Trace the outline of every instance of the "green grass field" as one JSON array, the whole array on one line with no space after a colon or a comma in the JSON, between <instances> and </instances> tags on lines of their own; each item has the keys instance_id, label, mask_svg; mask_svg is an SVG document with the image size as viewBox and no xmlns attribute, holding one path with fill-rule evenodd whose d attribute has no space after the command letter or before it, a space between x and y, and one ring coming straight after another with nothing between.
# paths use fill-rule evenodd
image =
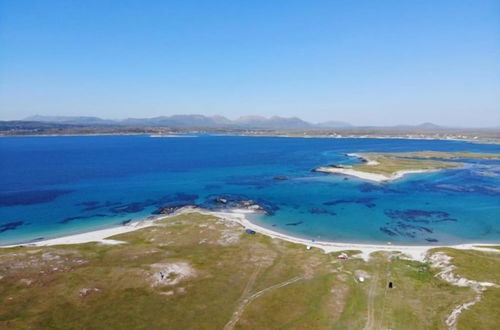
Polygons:
<instances>
[{"instance_id":1,"label":"green grass field","mask_svg":"<svg viewBox=\"0 0 500 330\"><path fill-rule=\"evenodd\" d=\"M369 164L365 163L352 165L354 170L371 173L387 175L391 175L399 171L410 170L437 170L455 168L463 166L461 162L453 162L449 160L472 159L484 159L489 160L500 159L500 154L477 153L465 152L448 152L426 151L420 152L394 153L365 153L359 154L360 157L378 163L376 164Z\"/></svg>"},{"instance_id":2,"label":"green grass field","mask_svg":"<svg viewBox=\"0 0 500 330\"><path fill-rule=\"evenodd\" d=\"M378 253L374 254L368 263L359 258L337 259L338 253L326 254L316 249L306 250L304 246L269 238L260 234L247 235L240 226L210 216L193 213L165 219L156 226L112 237L127 243L110 246L95 243L47 247L20 247L0 250L0 329L362 329L366 326L372 329L447 329L444 321L454 307L473 298L475 294L473 290L450 285L434 276L437 271L426 264ZM451 256L459 274L475 280L500 282L500 254L442 249ZM496 329L500 305L498 289L488 289L484 294L484 299L460 316L459 329ZM394 282L394 288L387 289L388 280ZM363 276L365 281L361 283L358 276ZM161 271L165 277L159 280ZM358 252L348 251L351 256Z\"/></svg>"}]
</instances>

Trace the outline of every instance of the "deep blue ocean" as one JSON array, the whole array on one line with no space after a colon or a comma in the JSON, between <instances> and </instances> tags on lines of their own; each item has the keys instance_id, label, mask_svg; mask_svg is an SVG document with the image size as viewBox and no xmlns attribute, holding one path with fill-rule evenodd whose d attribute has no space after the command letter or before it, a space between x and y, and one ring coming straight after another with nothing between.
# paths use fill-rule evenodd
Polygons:
<instances>
[{"instance_id":1,"label":"deep blue ocean","mask_svg":"<svg viewBox=\"0 0 500 330\"><path fill-rule=\"evenodd\" d=\"M252 199L265 206L270 214L254 216L253 221L274 230L309 238L347 242L422 244L450 244L470 242L500 243L500 161L463 160L467 164L463 168L423 174L413 174L392 183L374 183L350 177L310 172L314 167L336 163L352 163L357 161L344 154L356 152L391 152L433 150L440 151L464 151L500 153L500 145L471 143L455 141L386 139L342 139L208 136L153 138L145 136L6 137L0 138L0 244L26 242L120 225L130 220L147 217L162 207L194 204L210 208L220 207L212 201L221 196L230 200Z\"/></svg>"}]
</instances>

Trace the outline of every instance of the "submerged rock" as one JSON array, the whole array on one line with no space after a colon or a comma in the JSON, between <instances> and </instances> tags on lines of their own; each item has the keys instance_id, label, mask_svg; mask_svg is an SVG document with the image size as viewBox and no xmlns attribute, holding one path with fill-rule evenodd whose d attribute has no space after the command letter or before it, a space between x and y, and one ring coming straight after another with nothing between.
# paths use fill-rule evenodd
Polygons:
<instances>
[{"instance_id":1,"label":"submerged rock","mask_svg":"<svg viewBox=\"0 0 500 330\"><path fill-rule=\"evenodd\" d=\"M287 226L295 226L299 225L303 223L303 221L300 221L291 223L284 224Z\"/></svg>"}]
</instances>

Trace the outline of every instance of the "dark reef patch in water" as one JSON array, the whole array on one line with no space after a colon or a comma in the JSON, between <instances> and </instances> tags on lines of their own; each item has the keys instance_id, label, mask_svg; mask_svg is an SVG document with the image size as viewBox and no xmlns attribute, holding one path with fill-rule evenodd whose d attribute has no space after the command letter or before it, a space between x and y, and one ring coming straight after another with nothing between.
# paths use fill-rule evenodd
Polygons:
<instances>
[{"instance_id":1,"label":"dark reef patch in water","mask_svg":"<svg viewBox=\"0 0 500 330\"><path fill-rule=\"evenodd\" d=\"M206 190L210 190L221 189L222 187L221 185L215 184L208 184L204 186L205 191Z\"/></svg>"},{"instance_id":2,"label":"dark reef patch in water","mask_svg":"<svg viewBox=\"0 0 500 330\"><path fill-rule=\"evenodd\" d=\"M455 219L450 217L449 213L442 211L431 211L412 209L406 210L384 210L385 215L392 219L400 219L409 222L414 222L429 223L447 221L458 221Z\"/></svg>"},{"instance_id":3,"label":"dark reef patch in water","mask_svg":"<svg viewBox=\"0 0 500 330\"><path fill-rule=\"evenodd\" d=\"M359 190L360 191L364 193L376 192L389 193L402 193L404 192L391 188L388 187L390 186L383 184L378 184L364 183L357 186Z\"/></svg>"},{"instance_id":4,"label":"dark reef patch in water","mask_svg":"<svg viewBox=\"0 0 500 330\"><path fill-rule=\"evenodd\" d=\"M433 229L425 226L413 224L412 223L432 224L447 221L458 221L455 219L450 217L449 213L442 211L431 211L423 210L410 209L406 210L385 210L385 215L391 219L391 221L387 222L385 227L380 227L379 229L390 236L394 236L398 235L407 237L414 238L418 235L429 234L433 234Z\"/></svg>"},{"instance_id":5,"label":"dark reef patch in water","mask_svg":"<svg viewBox=\"0 0 500 330\"><path fill-rule=\"evenodd\" d=\"M50 202L61 196L72 192L74 190L53 189L55 190L36 190L19 192L9 193L0 193L0 206L30 205Z\"/></svg>"},{"instance_id":6,"label":"dark reef patch in water","mask_svg":"<svg viewBox=\"0 0 500 330\"><path fill-rule=\"evenodd\" d=\"M422 226L413 225L400 221L398 221L394 224L394 228L396 228L403 231L415 230L429 233L433 233L433 230L429 228Z\"/></svg>"},{"instance_id":7,"label":"dark reef patch in water","mask_svg":"<svg viewBox=\"0 0 500 330\"><path fill-rule=\"evenodd\" d=\"M386 227L380 227L379 230L385 233L390 236L397 236L397 233Z\"/></svg>"},{"instance_id":8,"label":"dark reef patch in water","mask_svg":"<svg viewBox=\"0 0 500 330\"><path fill-rule=\"evenodd\" d=\"M317 207L313 207L309 209L309 213L314 214L328 214L333 216L337 215L337 213L333 211L332 211L322 208Z\"/></svg>"},{"instance_id":9,"label":"dark reef patch in water","mask_svg":"<svg viewBox=\"0 0 500 330\"><path fill-rule=\"evenodd\" d=\"M99 201L85 201L87 202L83 202L75 204L77 206L91 207L95 207L101 204L100 203Z\"/></svg>"},{"instance_id":10,"label":"dark reef patch in water","mask_svg":"<svg viewBox=\"0 0 500 330\"><path fill-rule=\"evenodd\" d=\"M127 219L129 220L125 220L121 222L122 225L126 225L130 223L132 220L133 219Z\"/></svg>"},{"instance_id":11,"label":"dark reef patch in water","mask_svg":"<svg viewBox=\"0 0 500 330\"><path fill-rule=\"evenodd\" d=\"M18 229L16 228L18 227L25 224L25 222L23 221L14 221L12 222L11 222L0 225L0 233L2 233L6 231Z\"/></svg>"},{"instance_id":12,"label":"dark reef patch in water","mask_svg":"<svg viewBox=\"0 0 500 330\"><path fill-rule=\"evenodd\" d=\"M189 194L181 192L178 192L172 195L167 195L162 197L158 199L150 199L140 202L134 202L126 204L122 204L109 208L109 211L115 214L119 214L134 213L140 212L149 207L154 207L157 209L151 213L156 214L160 214L165 209L171 207L180 207L188 205L194 205L199 195L193 194Z\"/></svg>"},{"instance_id":13,"label":"dark reef patch in water","mask_svg":"<svg viewBox=\"0 0 500 330\"><path fill-rule=\"evenodd\" d=\"M376 198L368 197L365 197L361 198L340 199L332 201L324 202L323 205L329 206L333 206L341 204L346 204L351 203L360 204L365 206L369 208L373 208L377 205L376 204L372 202L377 199Z\"/></svg>"},{"instance_id":14,"label":"dark reef patch in water","mask_svg":"<svg viewBox=\"0 0 500 330\"><path fill-rule=\"evenodd\" d=\"M267 180L261 176L257 175L253 176L235 176L229 177L225 180L225 184L229 185L244 186L250 186L256 189L263 189L268 187L275 183L271 180Z\"/></svg>"},{"instance_id":15,"label":"dark reef patch in water","mask_svg":"<svg viewBox=\"0 0 500 330\"><path fill-rule=\"evenodd\" d=\"M299 225L303 223L303 221L296 221L298 222L287 223L284 225L289 226L295 226Z\"/></svg>"},{"instance_id":16,"label":"dark reef patch in water","mask_svg":"<svg viewBox=\"0 0 500 330\"><path fill-rule=\"evenodd\" d=\"M109 209L112 213L116 214L129 213L134 213L142 211L148 206L153 205L151 201L146 201L144 202L135 202L127 204L120 205L118 206L112 207Z\"/></svg>"},{"instance_id":17,"label":"dark reef patch in water","mask_svg":"<svg viewBox=\"0 0 500 330\"><path fill-rule=\"evenodd\" d=\"M76 204L78 206L84 206L83 211L91 211L103 208L108 208L120 205L123 203L119 202L115 202L107 201L100 203L102 202L94 201L86 201L88 202L84 202Z\"/></svg>"},{"instance_id":18,"label":"dark reef patch in water","mask_svg":"<svg viewBox=\"0 0 500 330\"><path fill-rule=\"evenodd\" d=\"M78 216L68 217L62 220L58 221L58 223L65 224L73 221L78 220L86 219L96 217L105 217L109 215L105 214L92 214L94 215L82 216Z\"/></svg>"},{"instance_id":19,"label":"dark reef patch in water","mask_svg":"<svg viewBox=\"0 0 500 330\"><path fill-rule=\"evenodd\" d=\"M431 190L438 190L451 192L464 193L470 193L486 195L491 196L500 196L500 187L496 186L486 185L488 184L480 185L465 185L443 184L438 184L436 185L426 185Z\"/></svg>"}]
</instances>

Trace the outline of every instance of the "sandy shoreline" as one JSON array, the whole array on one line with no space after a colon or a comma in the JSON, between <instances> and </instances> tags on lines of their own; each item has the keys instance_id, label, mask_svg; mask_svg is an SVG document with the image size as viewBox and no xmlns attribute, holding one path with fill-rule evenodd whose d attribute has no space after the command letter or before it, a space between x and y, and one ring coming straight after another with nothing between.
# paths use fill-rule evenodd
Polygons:
<instances>
[{"instance_id":1,"label":"sandy shoreline","mask_svg":"<svg viewBox=\"0 0 500 330\"><path fill-rule=\"evenodd\" d=\"M401 170L393 173L389 175L374 173L356 170L350 167L346 166L340 166L336 167L330 166L323 166L315 169L316 172L330 173L337 174L353 176L361 179L366 180L377 182L386 182L393 181L399 179L408 174L423 173L433 172L437 170L431 169ZM354 153L348 153L347 156L359 158L365 161L367 165L372 166L379 165L379 162L370 159L362 155Z\"/></svg>"},{"instance_id":2,"label":"sandy shoreline","mask_svg":"<svg viewBox=\"0 0 500 330\"><path fill-rule=\"evenodd\" d=\"M356 177L361 179L378 182L386 182L393 181L399 179L408 174L422 173L426 173L436 171L434 170L406 170L398 171L389 176L388 175L372 173L361 171L356 170L349 168L325 167L320 167L314 170L318 172L340 174L347 175Z\"/></svg>"},{"instance_id":3,"label":"sandy shoreline","mask_svg":"<svg viewBox=\"0 0 500 330\"><path fill-rule=\"evenodd\" d=\"M4 248L24 246L29 247L37 247L57 245L77 244L93 242L98 242L104 244L121 244L121 241L107 239L112 236L137 230L148 227L155 226L157 221L182 214L197 213L215 216L224 220L239 223L242 227L250 229L256 232L270 237L320 249L326 253L350 250L357 250L361 251L359 257L368 260L371 253L378 251L385 251L400 252L404 254L409 258L419 261L424 261L426 257L427 253L430 249L446 247L467 250L472 249L493 252L500 252L500 250L486 247L489 246L497 246L500 244L475 243L452 245L430 246L395 245L347 243L340 243L328 241L320 241L296 237L278 232L255 224L248 220L247 215L255 213L254 211L243 209L236 209L228 211L213 211L192 207L185 207L172 214L157 217L153 219L147 219L134 222L127 225L115 227L83 233L71 235L29 243L0 246L0 248Z\"/></svg>"}]
</instances>

